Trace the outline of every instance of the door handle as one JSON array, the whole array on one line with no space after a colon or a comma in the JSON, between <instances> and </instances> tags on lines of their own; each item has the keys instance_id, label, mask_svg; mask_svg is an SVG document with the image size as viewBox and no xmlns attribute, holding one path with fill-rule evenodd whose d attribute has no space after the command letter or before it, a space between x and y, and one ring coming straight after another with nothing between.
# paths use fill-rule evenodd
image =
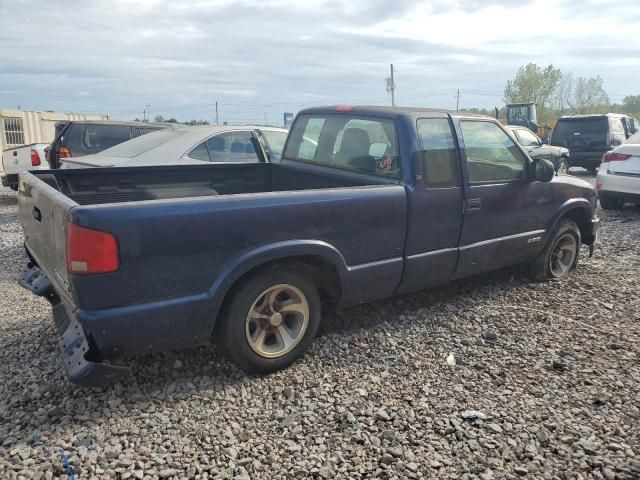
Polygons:
<instances>
[{"instance_id":1,"label":"door handle","mask_svg":"<svg viewBox=\"0 0 640 480\"><path fill-rule=\"evenodd\" d=\"M466 200L466 212L475 211L477 211L481 210L481 198L474 198Z\"/></svg>"},{"instance_id":2,"label":"door handle","mask_svg":"<svg viewBox=\"0 0 640 480\"><path fill-rule=\"evenodd\" d=\"M35 220L39 222L41 222L42 215L40 210L39 208L34 206L33 209L32 213Z\"/></svg>"}]
</instances>

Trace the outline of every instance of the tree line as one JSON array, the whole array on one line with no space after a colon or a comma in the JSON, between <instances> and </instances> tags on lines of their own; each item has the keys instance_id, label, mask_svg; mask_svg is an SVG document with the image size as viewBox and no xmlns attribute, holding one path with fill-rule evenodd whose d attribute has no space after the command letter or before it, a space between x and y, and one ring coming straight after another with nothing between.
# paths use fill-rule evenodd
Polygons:
<instances>
[{"instance_id":1,"label":"tree line","mask_svg":"<svg viewBox=\"0 0 640 480\"><path fill-rule=\"evenodd\" d=\"M621 103L611 103L609 97L604 88L603 80L600 76L590 77L576 77L571 73L562 71L551 64L545 67L538 66L532 62L519 68L514 79L507 81L504 90L503 99L505 103L536 102L539 122L543 122L564 115L572 114L621 113L637 116L640 112L640 95L632 95L624 97Z\"/></svg>"},{"instance_id":2,"label":"tree line","mask_svg":"<svg viewBox=\"0 0 640 480\"><path fill-rule=\"evenodd\" d=\"M174 118L165 119L162 115L156 115L154 119L154 123L181 123L192 126L199 125L209 125L211 122L204 120L193 120L185 122L179 122ZM150 122L146 119L140 120L139 118L135 118L134 121Z\"/></svg>"}]
</instances>

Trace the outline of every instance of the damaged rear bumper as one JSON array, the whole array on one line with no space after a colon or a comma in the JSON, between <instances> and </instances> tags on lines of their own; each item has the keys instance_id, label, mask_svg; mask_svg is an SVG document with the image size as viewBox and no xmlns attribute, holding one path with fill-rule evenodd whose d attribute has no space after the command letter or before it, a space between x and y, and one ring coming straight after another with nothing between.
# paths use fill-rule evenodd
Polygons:
<instances>
[{"instance_id":1,"label":"damaged rear bumper","mask_svg":"<svg viewBox=\"0 0 640 480\"><path fill-rule=\"evenodd\" d=\"M588 231L584 232L587 234L583 236L582 241L583 243L589 246L589 257L592 257L597 244L599 240L600 230L601 223L599 217L595 216L591 220Z\"/></svg>"},{"instance_id":2,"label":"damaged rear bumper","mask_svg":"<svg viewBox=\"0 0 640 480\"><path fill-rule=\"evenodd\" d=\"M128 367L104 363L99 360L100 354L87 336L83 327L76 317L68 313L67 308L56 293L51 282L39 267L29 263L21 272L18 277L19 284L36 295L44 297L52 304L54 321L61 337L58 343L66 373L71 382L85 386L99 386L108 384L129 372Z\"/></svg>"}]
</instances>

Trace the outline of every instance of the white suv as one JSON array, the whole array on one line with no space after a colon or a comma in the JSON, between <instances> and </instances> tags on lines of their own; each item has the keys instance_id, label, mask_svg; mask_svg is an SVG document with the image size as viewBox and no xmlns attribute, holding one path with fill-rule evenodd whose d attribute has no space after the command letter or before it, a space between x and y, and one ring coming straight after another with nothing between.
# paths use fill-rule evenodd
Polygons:
<instances>
[{"instance_id":1,"label":"white suv","mask_svg":"<svg viewBox=\"0 0 640 480\"><path fill-rule=\"evenodd\" d=\"M604 154L601 165L598 171L596 182L596 186L599 196L601 207L606 210L621 209L626 202L633 202L640 206L640 132L630 137L625 143Z\"/></svg>"}]
</instances>

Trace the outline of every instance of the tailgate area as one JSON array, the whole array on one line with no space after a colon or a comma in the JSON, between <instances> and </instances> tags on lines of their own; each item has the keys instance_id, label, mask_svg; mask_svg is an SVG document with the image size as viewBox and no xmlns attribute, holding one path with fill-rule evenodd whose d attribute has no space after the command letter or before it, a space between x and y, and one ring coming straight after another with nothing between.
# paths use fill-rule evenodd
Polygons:
<instances>
[{"instance_id":1,"label":"tailgate area","mask_svg":"<svg viewBox=\"0 0 640 480\"><path fill-rule=\"evenodd\" d=\"M19 217L24 229L25 239L25 248L33 263L39 267L49 280L58 295L70 297L66 259L66 234L69 212L78 204L32 174L27 173L21 175L20 188L18 199Z\"/></svg>"}]
</instances>

